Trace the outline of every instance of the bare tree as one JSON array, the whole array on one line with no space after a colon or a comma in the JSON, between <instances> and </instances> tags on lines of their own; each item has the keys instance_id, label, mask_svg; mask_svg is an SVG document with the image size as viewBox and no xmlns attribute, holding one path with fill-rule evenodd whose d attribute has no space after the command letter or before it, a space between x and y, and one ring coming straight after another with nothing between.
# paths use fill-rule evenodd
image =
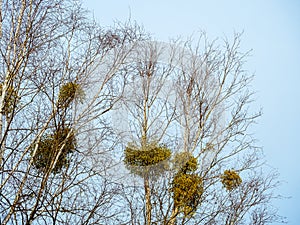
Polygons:
<instances>
[{"instance_id":1,"label":"bare tree","mask_svg":"<svg viewBox=\"0 0 300 225\"><path fill-rule=\"evenodd\" d=\"M124 103L127 107L131 128L135 128L131 140L140 141L139 144L129 145L125 148L125 162L133 174L137 174L154 167L161 168L161 162L155 148L148 147L151 142L166 144L173 155L163 158L168 165L165 169L162 177L156 174L155 178L144 175L144 196L141 200L145 205L145 224L157 223L162 224L266 224L280 219L269 206L274 197L273 191L278 185L276 173L271 171L266 175L260 171L264 168L262 150L256 146L251 130L251 126L262 113L251 108L253 92L249 89L253 77L243 67L248 54L240 52L240 34L236 34L232 41L226 40L209 42L203 32L197 42L193 41L176 41L170 44L161 44L144 45L139 50L139 57L136 61L141 63L134 66L131 73L135 76L134 91ZM152 158L151 163L147 164L147 157ZM161 68L170 68L162 71Z\"/></svg>"},{"instance_id":2,"label":"bare tree","mask_svg":"<svg viewBox=\"0 0 300 225\"><path fill-rule=\"evenodd\" d=\"M103 29L93 22L85 18L86 13L77 1L60 0L54 1L36 0L10 1L2 0L1 5L1 56L0 74L1 78L0 117L0 154L1 158L0 205L0 224L107 224L116 219L119 212L118 208L112 206L116 200L116 190L120 187L104 174L112 164L111 151L117 143L112 141L113 136L105 115L122 96L126 75L116 72L126 59L134 43L141 40L143 36L138 27L129 24L121 25L107 29Z\"/></svg>"},{"instance_id":3,"label":"bare tree","mask_svg":"<svg viewBox=\"0 0 300 225\"><path fill-rule=\"evenodd\" d=\"M128 142L125 152L125 163L133 173L141 177L143 181L143 185L145 204L144 220L145 224L152 224L153 220L152 213L153 209L151 196L152 188L151 182L154 181L159 174L164 172L166 164L165 162L169 159L171 152L164 144L171 122L175 115L175 107L172 108L169 102L172 97L167 94L172 91L172 86L168 83L171 79L174 68L170 60L160 64L162 53L167 50L162 44L155 42L141 42L139 46L136 46L136 54L133 54L131 63L127 65L127 69L130 75L125 94L122 101L128 121L128 126L130 132L124 140Z\"/></svg>"},{"instance_id":4,"label":"bare tree","mask_svg":"<svg viewBox=\"0 0 300 225\"><path fill-rule=\"evenodd\" d=\"M88 19L79 2L74 0L24 0L18 1L0 0L0 168L0 224L206 224L265 224L280 219L270 207L274 189L278 185L276 175L271 170L269 174L262 173L263 164L261 149L256 146L250 127L261 114L250 108L253 94L250 88L252 77L243 68L247 55L240 52L240 35L235 35L233 41L209 42L203 33L197 41L176 41L169 44L150 41L139 27L130 23L104 29Z\"/></svg>"}]
</instances>

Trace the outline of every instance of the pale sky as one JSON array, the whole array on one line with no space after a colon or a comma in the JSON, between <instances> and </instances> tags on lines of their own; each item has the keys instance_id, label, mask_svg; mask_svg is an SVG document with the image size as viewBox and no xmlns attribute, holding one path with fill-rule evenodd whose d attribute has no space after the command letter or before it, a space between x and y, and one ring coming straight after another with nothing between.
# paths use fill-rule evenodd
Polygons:
<instances>
[{"instance_id":1,"label":"pale sky","mask_svg":"<svg viewBox=\"0 0 300 225\"><path fill-rule=\"evenodd\" d=\"M235 31L243 31L242 42L242 49L248 50L253 49L251 56L245 66L250 72L254 72L256 76L253 85L253 90L257 91L255 107L263 107L263 114L255 128L255 137L259 140L259 144L263 146L267 162L271 167L277 168L280 173L280 178L283 182L277 193L291 198L276 201L275 206L279 208L279 213L288 218L290 225L300 225L300 149L298 144L300 120L300 9L300 0L250 0L246 1L238 0L171 0L153 0L149 1L135 0L112 0L108 1L94 0L84 0L84 6L90 9L99 23L104 27L113 25L114 21L126 21L130 18L140 24L158 41L167 41L172 38L189 36L203 29L211 39L224 36L231 37Z\"/></svg>"}]
</instances>

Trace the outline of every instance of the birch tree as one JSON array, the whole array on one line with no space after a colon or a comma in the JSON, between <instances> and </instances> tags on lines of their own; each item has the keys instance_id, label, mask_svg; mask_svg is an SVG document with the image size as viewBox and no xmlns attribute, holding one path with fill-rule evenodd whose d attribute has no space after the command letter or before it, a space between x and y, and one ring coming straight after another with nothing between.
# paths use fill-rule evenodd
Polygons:
<instances>
[{"instance_id":1,"label":"birch tree","mask_svg":"<svg viewBox=\"0 0 300 225\"><path fill-rule=\"evenodd\" d=\"M276 172L269 170L268 175L261 172L264 167L262 150L257 146L251 130L252 126L261 114L260 110L254 110L251 106L253 99L253 93L250 88L253 77L244 68L248 53L243 53L240 49L241 35L235 34L232 40L226 39L222 41L217 40L210 42L202 32L198 40L178 41L163 44L155 42L139 48L139 58L133 61L140 62L131 72L135 80L133 90L129 98L124 100L129 114L128 118L132 129L130 138L134 143L128 144L124 152L124 161L131 173L140 176L146 170L160 170L162 161L166 162L162 174L156 174L152 177L142 175L143 185L135 185L135 194L140 190L140 201L128 201L133 223L158 224L265 224L280 220L276 213L271 207L271 200L276 197L273 193L278 184ZM154 147L148 147L146 152L143 146L148 146L151 141L165 145L171 153L159 160L159 155ZM143 211L144 219L137 217ZM132 210L134 204L137 210ZM160 68L169 68L164 70ZM152 162L147 164L148 160Z\"/></svg>"},{"instance_id":2,"label":"birch tree","mask_svg":"<svg viewBox=\"0 0 300 225\"><path fill-rule=\"evenodd\" d=\"M113 183L113 179L104 175L112 164L110 153L116 143L109 141L113 138L106 115L122 95L126 76L116 73L127 57L134 43L142 39L143 35L137 26L128 24L104 29L86 18L87 12L83 9L78 1L58 0L53 1L37 0L8 1L2 0L1 5L0 73L1 80L0 101L0 154L1 158L0 197L0 224L107 224L116 220L120 209L112 206L117 198L115 192L119 187Z\"/></svg>"},{"instance_id":3,"label":"birch tree","mask_svg":"<svg viewBox=\"0 0 300 225\"><path fill-rule=\"evenodd\" d=\"M252 108L253 94L251 87L253 76L243 68L248 56L240 50L240 35L235 35L232 40L210 41L202 33L197 41L176 41L168 43L156 42L149 38L139 26L129 23L121 24L105 29L87 18L89 14L80 6L80 1L70 0L26 0L16 1L0 0L0 201L0 224L218 224L266 224L280 219L271 207L271 201L275 196L272 191L278 186L276 173L270 171L266 175L260 148L256 146L255 139L251 133L252 125L261 114Z\"/></svg>"},{"instance_id":4,"label":"birch tree","mask_svg":"<svg viewBox=\"0 0 300 225\"><path fill-rule=\"evenodd\" d=\"M176 89L178 98L177 107L178 116L176 122L182 129L179 135L179 147L183 152L187 152L197 158L198 166L196 173L203 180L203 193L198 198L198 202L195 209L189 215L177 209L179 214L170 224L178 223L183 224L195 223L200 224L241 224L252 220L253 215L262 209L264 213L259 213L263 224L277 219L273 210L265 211L273 196L273 188L278 184L274 173L266 174L261 173L263 158L261 149L257 146L250 127L262 113L250 107L253 100L253 92L249 89L253 77L244 67L248 54L240 51L240 35L236 34L231 41L226 39L222 42L208 40L205 34L201 34L196 46L192 41L184 42L184 48L191 52L188 58L183 57L179 66L181 72L178 77Z\"/></svg>"},{"instance_id":5,"label":"birch tree","mask_svg":"<svg viewBox=\"0 0 300 225\"><path fill-rule=\"evenodd\" d=\"M163 174L168 167L167 162L171 155L171 150L164 144L172 120L175 115L174 107L170 107L169 98L168 93L172 90L172 86L168 82L171 78L174 68L170 60L160 65L161 57L165 50L164 46L155 42L143 42L136 47L136 54L133 54L133 59L131 64L127 66L129 71L129 82L127 86L126 93L122 102L125 108L130 132L127 136L128 143L125 152L125 163L132 173L141 177L143 181L143 191L141 194L144 198L145 211L141 210L145 218L136 218L136 223L152 224L155 220L153 216L152 196L153 186L156 178Z\"/></svg>"}]
</instances>

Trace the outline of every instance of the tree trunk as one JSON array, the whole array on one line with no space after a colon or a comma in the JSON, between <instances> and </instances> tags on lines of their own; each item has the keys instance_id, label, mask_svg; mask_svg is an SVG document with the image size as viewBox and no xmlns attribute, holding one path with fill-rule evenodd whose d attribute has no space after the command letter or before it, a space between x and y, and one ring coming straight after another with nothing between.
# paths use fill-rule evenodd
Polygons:
<instances>
[{"instance_id":1,"label":"tree trunk","mask_svg":"<svg viewBox=\"0 0 300 225\"><path fill-rule=\"evenodd\" d=\"M144 224L149 225L151 225L151 213L152 209L151 200L151 192L149 182L149 178L147 175L144 179L145 198L146 206L146 223Z\"/></svg>"}]
</instances>

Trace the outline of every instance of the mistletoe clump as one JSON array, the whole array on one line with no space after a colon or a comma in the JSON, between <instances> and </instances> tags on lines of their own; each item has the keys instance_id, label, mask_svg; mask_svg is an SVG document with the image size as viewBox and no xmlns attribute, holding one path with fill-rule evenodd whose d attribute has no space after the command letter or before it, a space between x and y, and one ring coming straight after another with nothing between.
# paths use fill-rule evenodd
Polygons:
<instances>
[{"instance_id":1,"label":"mistletoe clump","mask_svg":"<svg viewBox=\"0 0 300 225\"><path fill-rule=\"evenodd\" d=\"M59 107L64 108L65 108L69 107L72 102L74 101L77 96L81 99L84 95L83 91L80 85L74 82L69 82L65 84L60 88L60 89L58 97L58 103Z\"/></svg>"},{"instance_id":2,"label":"mistletoe clump","mask_svg":"<svg viewBox=\"0 0 300 225\"><path fill-rule=\"evenodd\" d=\"M229 191L230 191L238 187L242 182L242 180L237 172L233 170L225 170L223 175L221 177L221 181L224 187Z\"/></svg>"},{"instance_id":3,"label":"mistletoe clump","mask_svg":"<svg viewBox=\"0 0 300 225\"><path fill-rule=\"evenodd\" d=\"M175 176L173 180L172 191L173 192L174 206L178 208L180 212L183 212L185 216L191 215L192 213L196 211L197 208L200 203L200 200L203 193L203 183L202 178L198 176L200 175L194 174L187 174L182 172L178 172Z\"/></svg>"},{"instance_id":4,"label":"mistletoe clump","mask_svg":"<svg viewBox=\"0 0 300 225\"><path fill-rule=\"evenodd\" d=\"M130 147L126 147L125 152L125 157L124 162L129 165L134 166L147 166L156 164L167 159L171 156L171 151L167 148L164 146L150 146L152 145L148 146L144 149L138 149Z\"/></svg>"},{"instance_id":5,"label":"mistletoe clump","mask_svg":"<svg viewBox=\"0 0 300 225\"><path fill-rule=\"evenodd\" d=\"M187 152L179 152L181 153L177 153L174 158L174 164L175 168L179 169L180 170L185 173L190 172L196 171L197 169L198 164L197 160L191 153Z\"/></svg>"},{"instance_id":6,"label":"mistletoe clump","mask_svg":"<svg viewBox=\"0 0 300 225\"><path fill-rule=\"evenodd\" d=\"M20 99L16 90L11 86L9 86L6 91L4 99L4 101L2 109L2 113L5 113L3 114L8 115L12 113L15 108L15 107L19 100ZM2 91L3 85L4 84L0 83L0 96L2 95Z\"/></svg>"},{"instance_id":7,"label":"mistletoe clump","mask_svg":"<svg viewBox=\"0 0 300 225\"><path fill-rule=\"evenodd\" d=\"M69 154L75 151L76 147L76 141L74 133L70 128L63 128L56 131L51 135L48 135L41 139L37 146L37 150L33 157L33 163L36 169L44 172L48 170L52 165L58 156L58 159L53 168L51 172L55 174L61 172L62 168L67 166L69 162Z\"/></svg>"},{"instance_id":8,"label":"mistletoe clump","mask_svg":"<svg viewBox=\"0 0 300 225\"><path fill-rule=\"evenodd\" d=\"M189 152L183 152L181 153L177 153L174 158L174 164L176 169L177 167L179 171L178 171L173 179L171 191L173 196L174 202L174 207L175 207L186 216L191 215L196 211L200 203L201 197L203 193L203 180L199 175L195 173L198 167L197 159Z\"/></svg>"},{"instance_id":9,"label":"mistletoe clump","mask_svg":"<svg viewBox=\"0 0 300 225\"><path fill-rule=\"evenodd\" d=\"M171 150L164 145L150 144L142 148L140 148L133 146L127 146L124 151L125 157L124 162L129 169L135 174L142 176L151 173L157 175L165 171L168 167L167 161L171 156Z\"/></svg>"}]
</instances>

